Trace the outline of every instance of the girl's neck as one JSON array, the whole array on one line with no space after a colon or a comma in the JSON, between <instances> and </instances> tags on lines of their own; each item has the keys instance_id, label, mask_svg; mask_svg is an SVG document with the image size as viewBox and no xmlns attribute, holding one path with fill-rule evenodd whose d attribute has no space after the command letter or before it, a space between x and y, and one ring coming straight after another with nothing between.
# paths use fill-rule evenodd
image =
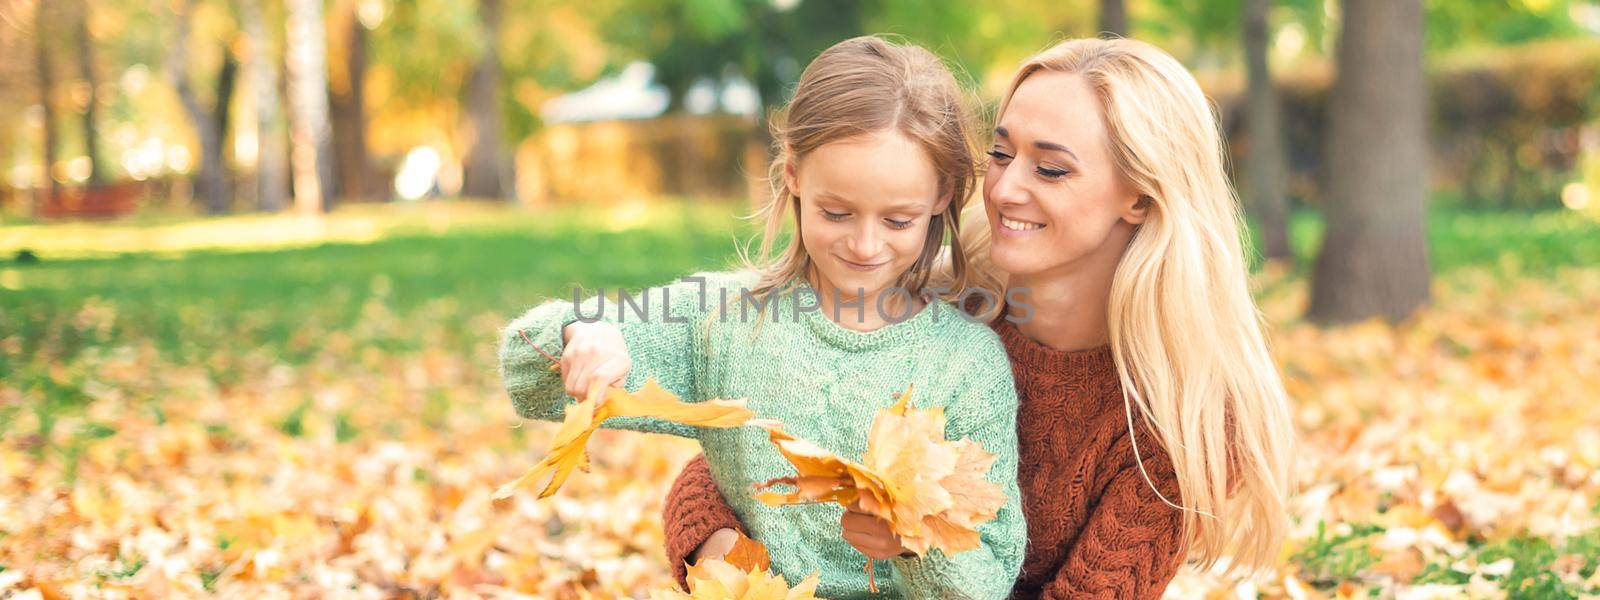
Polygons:
<instances>
[{"instance_id":1,"label":"girl's neck","mask_svg":"<svg viewBox=\"0 0 1600 600\"><path fill-rule=\"evenodd\" d=\"M910 307L906 305L908 294L892 293L883 299L883 308L879 311L879 299L886 290L874 291L858 298L854 298L839 290L813 267L805 279L817 293L820 310L826 318L847 329L863 332L874 331L890 323L884 315L907 316L914 315L927 304L923 299L914 296L910 298Z\"/></svg>"},{"instance_id":2,"label":"girl's neck","mask_svg":"<svg viewBox=\"0 0 1600 600\"><path fill-rule=\"evenodd\" d=\"M1114 261L1108 265L1076 264L1046 272L1029 275L1011 275L1008 280L1008 300L1014 292L1019 303L1027 304L1028 308L1008 307L1008 316L1017 319L1026 319L1017 324L1019 331L1028 337L1054 349L1068 351L1091 349L1109 342L1108 311L1110 289L1116 265Z\"/></svg>"}]
</instances>

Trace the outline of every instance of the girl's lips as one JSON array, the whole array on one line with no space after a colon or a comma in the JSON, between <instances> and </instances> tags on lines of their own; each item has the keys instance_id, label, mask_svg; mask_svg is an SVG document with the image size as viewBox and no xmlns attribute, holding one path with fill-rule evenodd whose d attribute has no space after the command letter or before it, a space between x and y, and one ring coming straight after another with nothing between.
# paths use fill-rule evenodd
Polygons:
<instances>
[{"instance_id":1,"label":"girl's lips","mask_svg":"<svg viewBox=\"0 0 1600 600\"><path fill-rule=\"evenodd\" d=\"M878 268L888 263L886 262L871 264L865 264L847 260L836 256L839 261L843 263L849 268L859 271L870 271Z\"/></svg>"}]
</instances>

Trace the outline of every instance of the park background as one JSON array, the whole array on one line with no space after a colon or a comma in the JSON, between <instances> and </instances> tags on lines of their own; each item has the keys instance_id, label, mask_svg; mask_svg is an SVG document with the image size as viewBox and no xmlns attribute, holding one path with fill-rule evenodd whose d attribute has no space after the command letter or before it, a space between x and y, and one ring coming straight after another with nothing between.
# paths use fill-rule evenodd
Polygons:
<instances>
[{"instance_id":1,"label":"park background","mask_svg":"<svg viewBox=\"0 0 1600 600\"><path fill-rule=\"evenodd\" d=\"M762 195L767 153L762 121L818 50L854 34L891 32L943 55L990 110L1018 61L1061 37L1117 32L1163 46L1193 70L1217 106L1254 239L1253 281L1302 438L1291 538L1275 568L1250 580L1184 569L1169 592L1174 597L1580 597L1600 588L1600 4L1584 0L1003 0L985 3L891 0L4 0L0 11L0 597L640 597L671 584L661 549L659 502L693 443L613 431L596 435L593 473L576 475L554 499L490 502L490 492L541 458L554 426L516 419L494 372L498 327L542 298L569 295L573 285L639 288L728 263L755 229L740 219Z\"/></svg>"}]
</instances>

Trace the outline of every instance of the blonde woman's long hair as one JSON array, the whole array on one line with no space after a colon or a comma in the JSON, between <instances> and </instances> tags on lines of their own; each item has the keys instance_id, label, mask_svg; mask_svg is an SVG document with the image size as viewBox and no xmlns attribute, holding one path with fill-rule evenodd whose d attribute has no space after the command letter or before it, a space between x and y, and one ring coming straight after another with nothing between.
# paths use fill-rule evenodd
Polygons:
<instances>
[{"instance_id":1,"label":"blonde woman's long hair","mask_svg":"<svg viewBox=\"0 0 1600 600\"><path fill-rule=\"evenodd\" d=\"M1133 432L1136 417L1148 425L1171 458L1181 498L1162 498L1182 509L1184 533L1192 556L1205 569L1223 560L1229 568L1255 569L1274 563L1286 536L1294 437L1284 386L1267 347L1262 318L1249 292L1241 210L1225 173L1224 149L1216 117L1195 79L1177 60L1150 44L1128 39L1075 39L1062 42L1028 59L1015 76L997 111L1002 115L1018 85L1038 71L1074 73L1084 78L1099 100L1115 163L1138 193L1153 199L1148 218L1136 229L1113 276L1108 308L1110 344L1122 385L1130 437L1142 472L1151 449L1140 449ZM1004 280L987 260L990 228L978 220L968 224L962 239L979 277ZM982 210L969 210L969 218L984 219Z\"/></svg>"}]
</instances>

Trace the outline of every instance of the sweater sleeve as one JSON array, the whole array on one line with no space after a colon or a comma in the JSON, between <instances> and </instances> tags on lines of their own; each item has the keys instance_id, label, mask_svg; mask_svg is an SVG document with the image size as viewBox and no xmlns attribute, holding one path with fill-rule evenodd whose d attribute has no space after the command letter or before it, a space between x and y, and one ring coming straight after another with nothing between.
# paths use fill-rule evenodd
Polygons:
<instances>
[{"instance_id":1,"label":"sweater sleeve","mask_svg":"<svg viewBox=\"0 0 1600 600\"><path fill-rule=\"evenodd\" d=\"M687 562L693 552L717 531L726 528L746 533L744 528L717 488L704 454L699 454L689 461L674 482L663 506L663 522L666 557L676 580L686 589Z\"/></svg>"},{"instance_id":2,"label":"sweater sleeve","mask_svg":"<svg viewBox=\"0 0 1600 600\"><path fill-rule=\"evenodd\" d=\"M695 393L695 363L699 347L695 336L702 331L705 278L685 278L674 284L647 289L626 303L606 298L604 292L577 305L570 301L555 300L536 306L514 320L502 331L498 354L503 383L517 413L526 418L554 421L562 420L567 403L576 400L566 394L560 372L551 369L550 361L533 348L533 344L558 357L564 349L563 328L578 320L605 320L619 326L634 366L625 380L625 388L637 391L649 378L687 402L699 401ZM652 419L636 418L611 418L604 423L604 427L697 438L697 428Z\"/></svg>"},{"instance_id":3,"label":"sweater sleeve","mask_svg":"<svg viewBox=\"0 0 1600 600\"><path fill-rule=\"evenodd\" d=\"M1182 533L1182 513L1162 500L1162 496L1176 504L1180 504L1179 490L1169 457L1157 444L1142 443L1138 446L1144 459L1144 473L1133 459L1132 446L1127 447L1127 463L1110 481L1054 579L1042 591L1041 598L1051 600L1090 598L1122 598L1153 599L1160 598L1180 566L1187 549ZM1160 489L1160 497L1148 482L1154 482Z\"/></svg>"},{"instance_id":4,"label":"sweater sleeve","mask_svg":"<svg viewBox=\"0 0 1600 600\"><path fill-rule=\"evenodd\" d=\"M946 556L938 549L920 557L890 559L897 589L907 598L950 598L1003 599L1008 596L1023 563L1027 531L1021 507L1017 474L1018 464L1016 420L1017 396L1007 361L999 342L992 341L993 352L989 359L973 361L991 368L975 375L969 380L976 382L961 393L962 406L948 412L947 433L951 439L969 438L997 457L985 479L999 486L1006 499L993 520L979 525L980 547Z\"/></svg>"}]
</instances>

